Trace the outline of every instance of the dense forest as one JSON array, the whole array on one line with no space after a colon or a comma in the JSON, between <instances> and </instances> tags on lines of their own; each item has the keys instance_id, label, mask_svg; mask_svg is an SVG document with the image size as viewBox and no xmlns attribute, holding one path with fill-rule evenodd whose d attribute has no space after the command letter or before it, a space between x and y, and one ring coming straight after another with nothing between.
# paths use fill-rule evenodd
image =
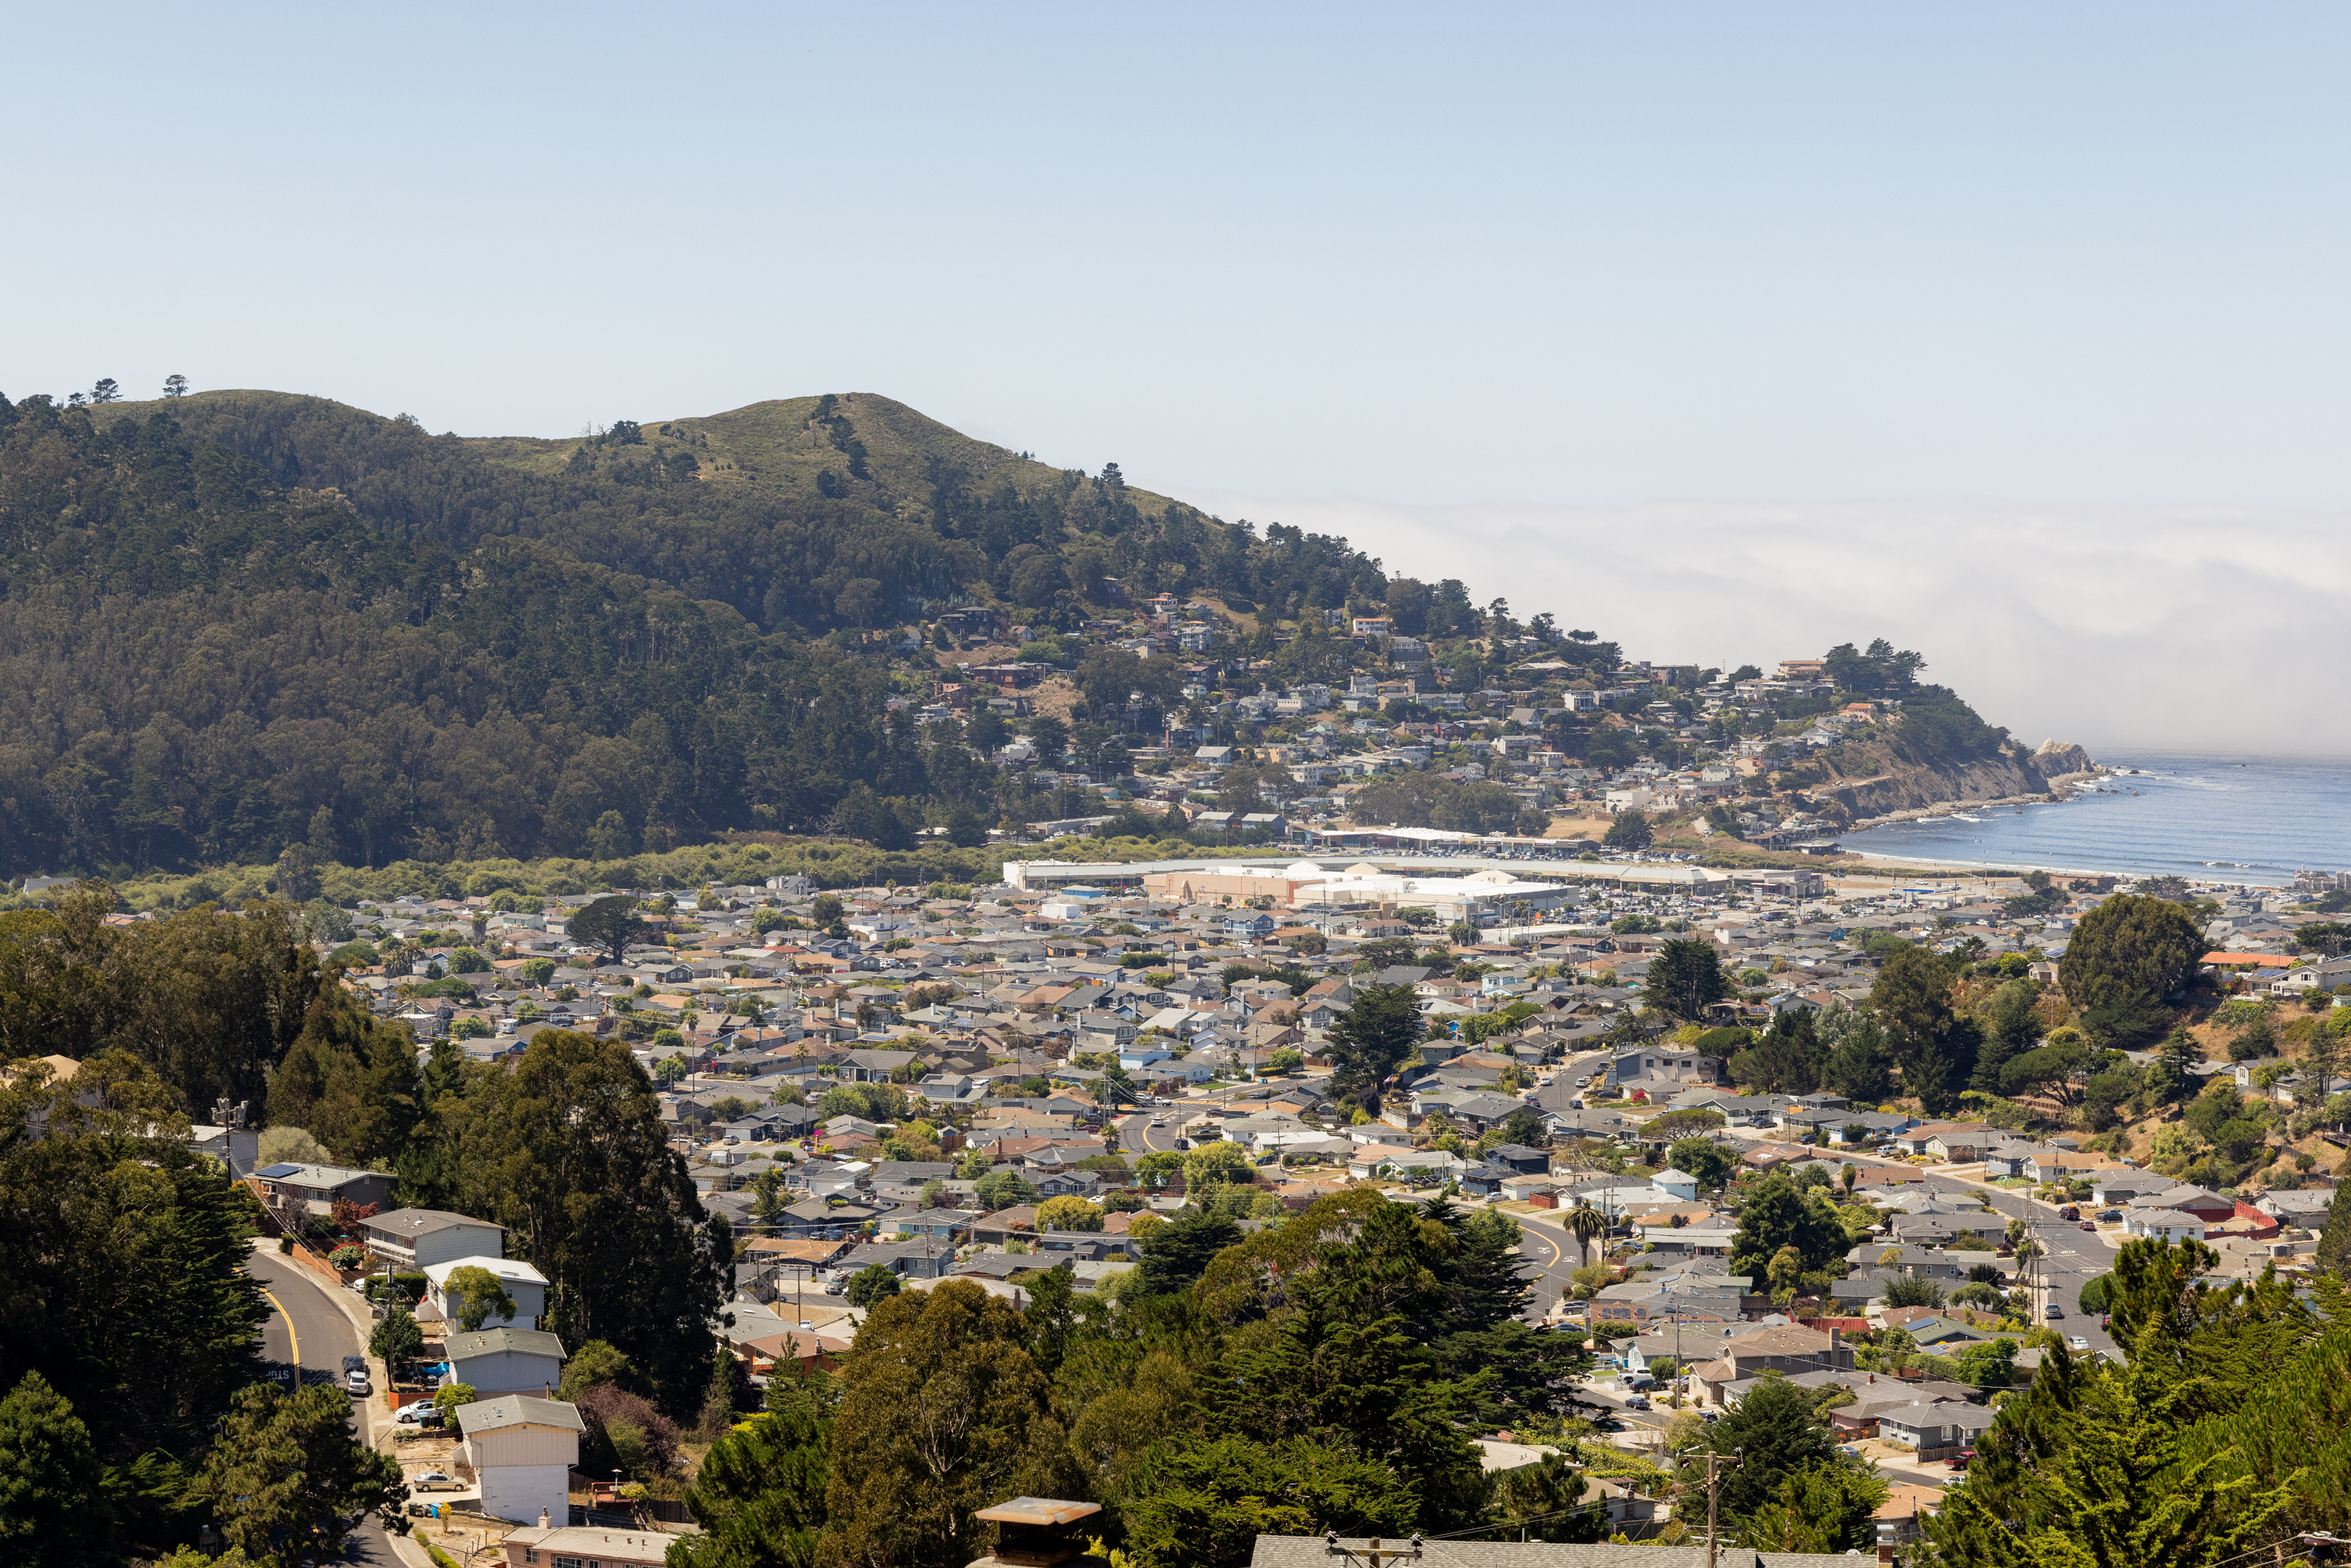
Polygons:
<instances>
[{"instance_id":1,"label":"dense forest","mask_svg":"<svg viewBox=\"0 0 2351 1568\"><path fill-rule=\"evenodd\" d=\"M268 860L292 841L344 863L665 849L730 827L825 827L853 786L945 806L985 799L995 783L958 744L947 754L883 723L891 661L861 632L977 596L1042 627L1071 627L1112 592L1212 590L1253 608L1335 605L1387 590L1377 565L1334 538L1217 522L1125 486L1113 464L1098 477L1013 465L1043 479L993 478L960 436L925 455L904 452L907 411L896 410L892 465L868 461L852 407L883 400L804 400L799 427L833 455L810 493L696 467L708 436L622 423L536 468L498 442L471 442L310 397L219 392L143 405L59 407L44 396L0 406L0 869L109 872ZM1458 583L1420 591L1424 622L1470 610Z\"/></svg>"}]
</instances>

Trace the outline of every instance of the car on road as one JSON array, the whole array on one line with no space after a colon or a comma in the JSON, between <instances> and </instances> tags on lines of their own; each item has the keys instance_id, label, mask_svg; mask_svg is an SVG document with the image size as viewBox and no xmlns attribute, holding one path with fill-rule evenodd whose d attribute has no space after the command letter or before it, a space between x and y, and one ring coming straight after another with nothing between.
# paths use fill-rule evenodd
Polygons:
<instances>
[{"instance_id":1,"label":"car on road","mask_svg":"<svg viewBox=\"0 0 2351 1568\"><path fill-rule=\"evenodd\" d=\"M2080 1221L2079 1228L2085 1231L2095 1232L2096 1228L2095 1222L2087 1220Z\"/></svg>"},{"instance_id":2,"label":"car on road","mask_svg":"<svg viewBox=\"0 0 2351 1568\"><path fill-rule=\"evenodd\" d=\"M2069 1336L2067 1343L2069 1349L2077 1354L2087 1353L2090 1347L2085 1337L2078 1334Z\"/></svg>"},{"instance_id":3,"label":"car on road","mask_svg":"<svg viewBox=\"0 0 2351 1568\"><path fill-rule=\"evenodd\" d=\"M1164 1127L1166 1124L1166 1119L1163 1116L1154 1115L1147 1125L1153 1127Z\"/></svg>"},{"instance_id":4,"label":"car on road","mask_svg":"<svg viewBox=\"0 0 2351 1568\"><path fill-rule=\"evenodd\" d=\"M1652 1408L1651 1403L1645 1396L1635 1394L1626 1397L1623 1402L1625 1408L1634 1410L1647 1410Z\"/></svg>"},{"instance_id":5,"label":"car on road","mask_svg":"<svg viewBox=\"0 0 2351 1568\"><path fill-rule=\"evenodd\" d=\"M352 1397L365 1398L371 1396L372 1392L368 1371L362 1367L346 1372L344 1375L346 1390Z\"/></svg>"},{"instance_id":6,"label":"car on road","mask_svg":"<svg viewBox=\"0 0 2351 1568\"><path fill-rule=\"evenodd\" d=\"M1612 1415L1604 1415L1595 1418L1592 1424L1595 1430L1605 1432L1618 1432L1625 1429L1625 1423L1620 1418Z\"/></svg>"},{"instance_id":7,"label":"car on road","mask_svg":"<svg viewBox=\"0 0 2351 1568\"><path fill-rule=\"evenodd\" d=\"M2054 1322L2063 1320L2065 1315L2063 1306L2053 1301L2047 1306L2044 1315L2044 1321Z\"/></svg>"}]
</instances>

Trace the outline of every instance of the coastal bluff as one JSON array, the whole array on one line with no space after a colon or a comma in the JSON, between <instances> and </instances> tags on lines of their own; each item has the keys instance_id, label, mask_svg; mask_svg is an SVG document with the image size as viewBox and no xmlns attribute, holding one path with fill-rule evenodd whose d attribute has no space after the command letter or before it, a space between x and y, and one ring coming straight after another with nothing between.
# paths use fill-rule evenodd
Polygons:
<instances>
[{"instance_id":1,"label":"coastal bluff","mask_svg":"<svg viewBox=\"0 0 2351 1568\"><path fill-rule=\"evenodd\" d=\"M1909 765L1886 758L1882 770L1867 778L1834 779L1813 787L1808 793L1825 814L1837 818L1847 830L1958 804L1988 806L2048 800L2054 783L2095 773L2096 765L2081 746L2052 739L2029 753L2020 746L2003 749L1999 755L1939 766Z\"/></svg>"}]
</instances>

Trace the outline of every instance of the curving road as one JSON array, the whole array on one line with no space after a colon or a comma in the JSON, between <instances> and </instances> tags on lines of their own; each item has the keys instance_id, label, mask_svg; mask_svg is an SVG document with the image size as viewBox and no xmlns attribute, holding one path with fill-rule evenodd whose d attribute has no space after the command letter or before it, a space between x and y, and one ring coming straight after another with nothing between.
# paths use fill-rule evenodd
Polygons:
<instances>
[{"instance_id":1,"label":"curving road","mask_svg":"<svg viewBox=\"0 0 2351 1568\"><path fill-rule=\"evenodd\" d=\"M2051 1303L2059 1306L2064 1316L2050 1325L2064 1335L2083 1337L2093 1354L2102 1352L2119 1359L2121 1352L2099 1322L2099 1314L2083 1312L2078 1299L2081 1288L2092 1279L2111 1270L2117 1245L2105 1230L2084 1232L2077 1224L2058 1219L2056 1207L1987 1183L1929 1168L1924 1173L1929 1181L1941 1181L1981 1194L1995 1212L2028 1222L2032 1237L2047 1250L2044 1257L2033 1260L2030 1273L2037 1318L2044 1315ZM1905 1161L1837 1152L1834 1157L1860 1166L1907 1166Z\"/></svg>"},{"instance_id":2,"label":"curving road","mask_svg":"<svg viewBox=\"0 0 2351 1568\"><path fill-rule=\"evenodd\" d=\"M262 1330L264 1354L271 1360L298 1368L302 1380L341 1382L343 1356L365 1354L365 1343L356 1326L330 1297L325 1281L272 1250L256 1249L247 1270L260 1283L274 1311ZM348 1536L342 1562L370 1568L407 1568L382 1525L371 1513ZM353 1401L353 1417L360 1440L373 1444L371 1401ZM381 1367L371 1371L379 1389L382 1386Z\"/></svg>"}]
</instances>

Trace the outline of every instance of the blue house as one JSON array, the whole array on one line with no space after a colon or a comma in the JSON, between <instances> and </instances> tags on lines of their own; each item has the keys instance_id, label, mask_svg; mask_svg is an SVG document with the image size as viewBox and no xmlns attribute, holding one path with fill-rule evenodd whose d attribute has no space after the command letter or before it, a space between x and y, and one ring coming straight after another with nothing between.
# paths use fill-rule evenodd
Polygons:
<instances>
[{"instance_id":1,"label":"blue house","mask_svg":"<svg viewBox=\"0 0 2351 1568\"><path fill-rule=\"evenodd\" d=\"M1270 935L1277 928L1276 922L1269 915L1260 912L1246 912L1228 915L1224 919L1222 928L1225 935L1247 937L1260 937Z\"/></svg>"}]
</instances>

